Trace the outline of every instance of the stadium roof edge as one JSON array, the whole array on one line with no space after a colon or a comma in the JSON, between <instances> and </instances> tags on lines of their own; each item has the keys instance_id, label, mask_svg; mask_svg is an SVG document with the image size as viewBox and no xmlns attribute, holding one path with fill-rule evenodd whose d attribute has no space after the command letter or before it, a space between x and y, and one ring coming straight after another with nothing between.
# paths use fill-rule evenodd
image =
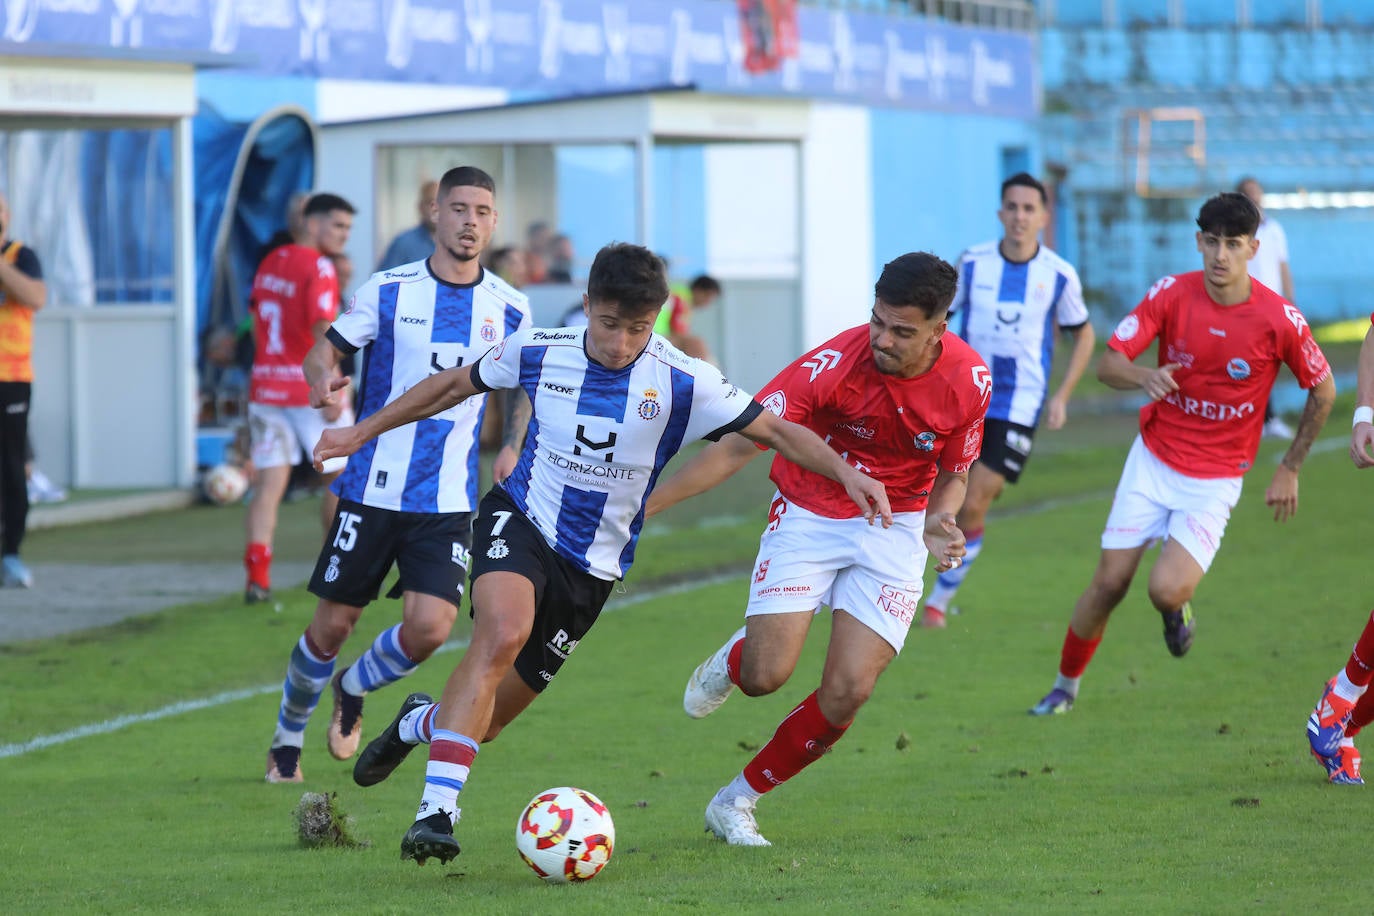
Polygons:
<instances>
[{"instance_id":1,"label":"stadium roof edge","mask_svg":"<svg viewBox=\"0 0 1374 916\"><path fill-rule=\"evenodd\" d=\"M431 110L379 117L365 117L354 120L331 120L326 127L355 126L363 124L383 123L456 114L538 106L567 102L601 100L653 94L696 92L699 87L694 83L685 84L649 85L632 89L612 91L511 100L497 104L484 105L468 108Z\"/></svg>"},{"instance_id":2,"label":"stadium roof edge","mask_svg":"<svg viewBox=\"0 0 1374 916\"><path fill-rule=\"evenodd\" d=\"M125 62L131 64L192 66L198 69L219 68L254 68L259 62L256 54L226 54L204 51L145 48L131 48L95 47L70 43L57 43L0 41L0 59L11 58L86 61L97 63Z\"/></svg>"}]
</instances>

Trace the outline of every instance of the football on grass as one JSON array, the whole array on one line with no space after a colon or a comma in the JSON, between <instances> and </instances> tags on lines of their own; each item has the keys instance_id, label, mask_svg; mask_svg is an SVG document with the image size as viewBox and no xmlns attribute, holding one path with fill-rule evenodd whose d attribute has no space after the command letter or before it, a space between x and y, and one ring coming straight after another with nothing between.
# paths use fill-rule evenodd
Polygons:
<instances>
[{"instance_id":1,"label":"football on grass","mask_svg":"<svg viewBox=\"0 0 1374 916\"><path fill-rule=\"evenodd\" d=\"M249 484L248 477L242 469L230 464L219 464L205 473L202 485L206 498L215 505L228 505L239 502L246 494Z\"/></svg>"},{"instance_id":2,"label":"football on grass","mask_svg":"<svg viewBox=\"0 0 1374 916\"><path fill-rule=\"evenodd\" d=\"M586 881L596 876L611 858L615 840L614 826L608 809L594 794L578 788L561 787L549 789L536 795L518 818L516 830L516 844L521 857L538 876L551 883Z\"/></svg>"}]
</instances>

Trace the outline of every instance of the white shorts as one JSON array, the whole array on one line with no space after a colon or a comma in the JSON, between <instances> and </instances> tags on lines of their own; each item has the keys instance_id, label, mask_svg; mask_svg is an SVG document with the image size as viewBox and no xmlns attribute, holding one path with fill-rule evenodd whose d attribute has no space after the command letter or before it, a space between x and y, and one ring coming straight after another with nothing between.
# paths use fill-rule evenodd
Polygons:
<instances>
[{"instance_id":1,"label":"white shorts","mask_svg":"<svg viewBox=\"0 0 1374 916\"><path fill-rule=\"evenodd\" d=\"M1179 473L1156 457L1138 435L1125 463L1101 541L1102 549L1131 549L1165 537L1177 541L1198 563L1205 572L1210 566L1219 548L1230 514L1241 494L1243 478L1195 478Z\"/></svg>"},{"instance_id":2,"label":"white shorts","mask_svg":"<svg viewBox=\"0 0 1374 916\"><path fill-rule=\"evenodd\" d=\"M311 456L323 429L351 426L354 422L352 407L345 406L339 418L333 422L326 422L320 410L306 406L292 406L288 407L250 403L248 414L252 446L252 460L255 468L263 469L282 466L292 466ZM325 461L324 473L331 474L342 470L346 463L346 456Z\"/></svg>"},{"instance_id":3,"label":"white shorts","mask_svg":"<svg viewBox=\"0 0 1374 916\"><path fill-rule=\"evenodd\" d=\"M912 621L920 612L927 550L922 539L925 512L894 513L893 527L870 526L863 517L836 519L820 516L789 502L775 492L769 524L762 535L745 616L820 610L821 605L843 610L875 632L900 653Z\"/></svg>"}]
</instances>

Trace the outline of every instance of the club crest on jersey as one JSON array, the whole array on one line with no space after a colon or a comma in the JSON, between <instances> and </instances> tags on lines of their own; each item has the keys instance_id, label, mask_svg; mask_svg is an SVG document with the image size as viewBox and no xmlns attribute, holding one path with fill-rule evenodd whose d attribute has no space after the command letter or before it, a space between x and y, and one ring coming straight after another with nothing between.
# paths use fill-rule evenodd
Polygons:
<instances>
[{"instance_id":1,"label":"club crest on jersey","mask_svg":"<svg viewBox=\"0 0 1374 916\"><path fill-rule=\"evenodd\" d=\"M479 331L479 335L485 342L492 343L497 339L497 331L493 319L488 317L484 319L483 324Z\"/></svg>"},{"instance_id":2,"label":"club crest on jersey","mask_svg":"<svg viewBox=\"0 0 1374 916\"><path fill-rule=\"evenodd\" d=\"M332 583L338 580L340 573L339 565L340 561L339 555L335 554L330 556L327 567L323 575L324 582Z\"/></svg>"},{"instance_id":3,"label":"club crest on jersey","mask_svg":"<svg viewBox=\"0 0 1374 916\"><path fill-rule=\"evenodd\" d=\"M1240 381L1249 377L1251 373L1250 365L1243 359L1237 357L1229 360L1226 366L1226 370L1229 376L1234 380Z\"/></svg>"},{"instance_id":4,"label":"club crest on jersey","mask_svg":"<svg viewBox=\"0 0 1374 916\"><path fill-rule=\"evenodd\" d=\"M637 410L639 416L645 420L651 420L658 416L661 411L662 406L658 399L658 392L651 387L644 390L643 395L644 399L640 403Z\"/></svg>"},{"instance_id":5,"label":"club crest on jersey","mask_svg":"<svg viewBox=\"0 0 1374 916\"><path fill-rule=\"evenodd\" d=\"M1117 325L1115 331L1115 335L1119 340L1128 341L1135 337L1139 330L1139 319L1134 315L1126 315Z\"/></svg>"},{"instance_id":6,"label":"club crest on jersey","mask_svg":"<svg viewBox=\"0 0 1374 916\"><path fill-rule=\"evenodd\" d=\"M510 553L509 547L503 538L498 537L492 539L486 555L489 559L498 560L506 558Z\"/></svg>"},{"instance_id":7,"label":"club crest on jersey","mask_svg":"<svg viewBox=\"0 0 1374 916\"><path fill-rule=\"evenodd\" d=\"M926 431L915 436L913 440L915 447L920 450L928 452L933 450L936 437L934 433Z\"/></svg>"},{"instance_id":8,"label":"club crest on jersey","mask_svg":"<svg viewBox=\"0 0 1374 916\"><path fill-rule=\"evenodd\" d=\"M779 417L785 416L787 406L787 402L785 394L782 390L778 390L771 393L761 401L762 406Z\"/></svg>"}]
</instances>

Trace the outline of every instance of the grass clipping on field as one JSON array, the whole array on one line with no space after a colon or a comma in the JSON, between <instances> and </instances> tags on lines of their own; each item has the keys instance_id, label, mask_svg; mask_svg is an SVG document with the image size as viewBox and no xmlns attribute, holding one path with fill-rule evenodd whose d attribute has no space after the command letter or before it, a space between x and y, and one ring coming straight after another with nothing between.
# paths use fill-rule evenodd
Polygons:
<instances>
[{"instance_id":1,"label":"grass clipping on field","mask_svg":"<svg viewBox=\"0 0 1374 916\"><path fill-rule=\"evenodd\" d=\"M300 844L307 848L323 848L342 847L349 848L368 847L369 843L353 836L354 820L343 811L337 799L337 793L327 793L305 792L294 810Z\"/></svg>"}]
</instances>

